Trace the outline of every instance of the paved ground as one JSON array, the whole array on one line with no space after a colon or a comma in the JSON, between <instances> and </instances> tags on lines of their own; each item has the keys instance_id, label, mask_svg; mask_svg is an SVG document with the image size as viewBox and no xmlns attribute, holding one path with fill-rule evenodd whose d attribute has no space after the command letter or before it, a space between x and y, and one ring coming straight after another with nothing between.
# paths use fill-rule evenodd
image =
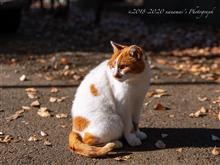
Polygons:
<instances>
[{"instance_id":1,"label":"paved ground","mask_svg":"<svg viewBox=\"0 0 220 165\"><path fill-rule=\"evenodd\" d=\"M151 91L158 88L165 89L170 96L164 96L161 98L146 98L145 102L151 102L145 106L145 109L141 117L141 128L148 134L149 138L139 147L133 148L126 146L119 151L111 153L111 156L101 159L93 159L81 157L74 154L69 151L67 145L67 138L68 134L71 129L71 116L58 120L55 116L44 118L37 115L37 108L32 108L21 117L8 122L4 119L13 114L23 106L29 106L32 100L28 98L24 88L1 88L1 103L0 122L0 129L3 133L11 135L15 138L8 144L0 143L1 148L0 153L0 164L8 165L15 164L105 164L119 164L120 162L113 158L125 155L129 155L128 159L121 162L128 164L211 164L216 165L220 163L220 157L211 155L211 151L214 146L220 146L220 142L212 141L211 135L220 136L219 122L216 117L217 109L216 105L210 102L220 94L214 91L219 90L219 86L215 85L166 85L164 86L151 86ZM59 88L59 92L55 94L50 94L50 88L37 88L38 92L39 100L42 106L48 107L53 115L60 113L65 113L69 114L75 88ZM202 106L209 108L212 104L212 108L207 116L199 118L190 118L189 114L196 111ZM61 103L49 103L50 96L70 96ZM170 110L162 111L153 110L153 108L158 102L170 108ZM163 140L166 145L166 149L157 149L153 144L158 140ZM28 140L34 134L42 140L34 142L29 142ZM198 96L206 96L209 100L202 102L198 100ZM42 143L47 139L52 143L52 146L46 146ZM44 131L49 135L45 137L40 137L40 131ZM162 139L161 134L168 134L168 137ZM175 151L182 147L182 152Z\"/></svg>"},{"instance_id":2,"label":"paved ground","mask_svg":"<svg viewBox=\"0 0 220 165\"><path fill-rule=\"evenodd\" d=\"M220 28L214 27L183 23L150 23L145 24L140 19L114 12L104 12L101 24L97 26L92 25L93 16L91 12L79 11L74 4L70 12L69 20L54 19L51 15L40 13L34 10L24 15L18 34L0 37L0 142L0 165L37 165L41 164L50 165L73 164L128 164L183 165L188 164L195 165L199 164L220 165L220 156L214 156L211 152L214 146L220 147L220 141L213 141L213 135L220 137L220 122L217 117L220 110L220 44L219 40ZM75 90L86 73L96 65L111 55L110 39L120 43L137 44L144 48L151 58L151 68L153 72L151 89L145 99L145 109L141 117L140 127L148 134L148 138L141 147L131 148L125 142L125 148L112 152L109 156L101 159L91 159L76 155L68 150L67 141L68 134L71 129L71 118L69 113ZM39 108L31 108L31 110L19 111L24 106L29 106L36 99L29 99L25 90L29 87L33 87L38 90L37 94L41 107L48 107L52 116L47 118L40 117L37 112ZM188 114L198 111L202 106L209 111L204 117L192 118ZM156 99L155 89L164 89L168 95ZM69 96L62 102L51 103L49 99L53 96L58 98ZM154 143L161 139L167 146L159 150ZM153 110L158 103L169 108L169 110ZM22 116L10 121L5 120L11 116L18 113ZM59 119L55 116L61 113L69 114L64 118ZM60 92L54 93L50 92L52 86L56 86ZM27 81L18 80L22 75L26 75ZM41 137L40 131L46 132L49 136ZM49 141L51 146L44 145L45 141ZM158 94L163 95L164 92Z\"/></svg>"}]
</instances>

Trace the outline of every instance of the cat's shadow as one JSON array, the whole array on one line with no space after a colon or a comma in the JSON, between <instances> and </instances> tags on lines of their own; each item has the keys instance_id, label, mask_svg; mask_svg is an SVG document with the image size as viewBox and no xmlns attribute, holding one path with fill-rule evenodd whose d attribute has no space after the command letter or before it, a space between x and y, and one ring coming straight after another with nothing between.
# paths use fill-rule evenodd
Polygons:
<instances>
[{"instance_id":1,"label":"cat's shadow","mask_svg":"<svg viewBox=\"0 0 220 165\"><path fill-rule=\"evenodd\" d=\"M124 145L125 146L117 151L122 152L126 152L147 151L160 150L159 148L155 147L155 144L157 140L162 140L166 145L165 149L178 148L182 148L189 147L193 148L200 147L204 148L218 146L216 147L220 147L220 141L213 141L211 137L213 135L220 137L220 129L199 128L142 128L141 131L144 131L148 136L147 140L142 141L143 145L136 147L131 147L126 143L124 139L122 140ZM168 136L164 138L161 137L161 134L167 134Z\"/></svg>"}]
</instances>

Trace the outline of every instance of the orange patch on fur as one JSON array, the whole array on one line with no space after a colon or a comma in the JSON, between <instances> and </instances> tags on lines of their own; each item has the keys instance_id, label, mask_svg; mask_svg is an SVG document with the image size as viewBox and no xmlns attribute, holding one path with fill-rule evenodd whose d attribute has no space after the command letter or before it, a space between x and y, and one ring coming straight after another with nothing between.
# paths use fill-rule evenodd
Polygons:
<instances>
[{"instance_id":1,"label":"orange patch on fur","mask_svg":"<svg viewBox=\"0 0 220 165\"><path fill-rule=\"evenodd\" d=\"M95 85L93 84L91 84L90 87L90 91L93 96L98 96L98 94L99 96L98 91Z\"/></svg>"},{"instance_id":2,"label":"orange patch on fur","mask_svg":"<svg viewBox=\"0 0 220 165\"><path fill-rule=\"evenodd\" d=\"M81 140L86 144L93 145L98 144L98 138L89 133L86 132L84 135L83 139Z\"/></svg>"},{"instance_id":3,"label":"orange patch on fur","mask_svg":"<svg viewBox=\"0 0 220 165\"><path fill-rule=\"evenodd\" d=\"M89 123L89 122L86 118L78 116L74 118L73 121L73 128L78 131L82 131L86 128L88 127Z\"/></svg>"}]
</instances>

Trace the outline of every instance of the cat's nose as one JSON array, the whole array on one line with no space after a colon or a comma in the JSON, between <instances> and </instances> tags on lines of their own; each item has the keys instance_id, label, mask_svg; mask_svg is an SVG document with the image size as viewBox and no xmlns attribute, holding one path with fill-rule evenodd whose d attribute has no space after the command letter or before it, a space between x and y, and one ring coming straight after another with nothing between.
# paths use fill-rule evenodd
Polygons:
<instances>
[{"instance_id":1,"label":"cat's nose","mask_svg":"<svg viewBox=\"0 0 220 165\"><path fill-rule=\"evenodd\" d=\"M115 73L117 74L114 74L114 77L119 79L123 76L119 73Z\"/></svg>"}]
</instances>

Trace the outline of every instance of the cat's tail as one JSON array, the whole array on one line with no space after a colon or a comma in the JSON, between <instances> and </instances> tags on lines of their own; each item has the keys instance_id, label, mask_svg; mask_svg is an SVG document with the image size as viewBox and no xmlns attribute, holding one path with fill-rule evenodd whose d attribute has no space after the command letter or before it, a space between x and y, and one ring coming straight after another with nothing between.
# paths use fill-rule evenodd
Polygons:
<instances>
[{"instance_id":1,"label":"cat's tail","mask_svg":"<svg viewBox=\"0 0 220 165\"><path fill-rule=\"evenodd\" d=\"M83 143L81 138L79 134L75 132L71 131L71 133L69 135L69 147L78 154L83 155L89 157L99 157L104 156L109 152L115 148L115 143L107 143L105 146L101 147L92 146L87 144Z\"/></svg>"}]
</instances>

